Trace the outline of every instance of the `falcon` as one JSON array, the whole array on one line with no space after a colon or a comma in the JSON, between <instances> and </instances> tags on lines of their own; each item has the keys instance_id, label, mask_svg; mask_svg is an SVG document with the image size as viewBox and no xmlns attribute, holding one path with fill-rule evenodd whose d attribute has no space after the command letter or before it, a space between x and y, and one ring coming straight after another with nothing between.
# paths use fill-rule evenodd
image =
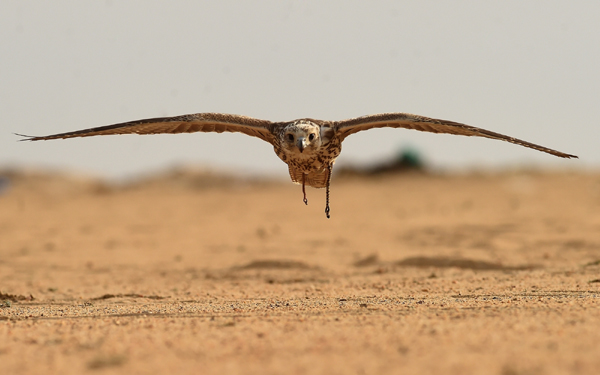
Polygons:
<instances>
[{"instance_id":1,"label":"falcon","mask_svg":"<svg viewBox=\"0 0 600 375\"><path fill-rule=\"evenodd\" d=\"M45 136L29 136L17 134L30 141L60 139L101 135L126 134L169 134L203 132L238 132L259 138L271 144L278 157L288 165L290 177L293 182L302 185L303 201L307 205L305 185L317 188L326 188L325 215L330 218L329 194L333 164L341 151L341 144L346 137L363 130L386 127L412 129L420 131L489 138L508 142L551 154L563 158L576 158L578 157L491 131L455 122L405 113L391 113L377 114L339 121L328 121L306 118L283 122L275 122L243 116L217 113L199 113L170 117L152 118Z\"/></svg>"}]
</instances>

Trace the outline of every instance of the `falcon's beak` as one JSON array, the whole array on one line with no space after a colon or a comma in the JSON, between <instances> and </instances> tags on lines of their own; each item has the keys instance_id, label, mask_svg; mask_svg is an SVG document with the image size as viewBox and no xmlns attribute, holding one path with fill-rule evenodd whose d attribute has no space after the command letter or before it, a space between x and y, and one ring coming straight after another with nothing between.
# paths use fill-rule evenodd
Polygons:
<instances>
[{"instance_id":1,"label":"falcon's beak","mask_svg":"<svg viewBox=\"0 0 600 375\"><path fill-rule=\"evenodd\" d=\"M297 142L297 146L301 153L302 153L305 147L305 139L303 137L299 137Z\"/></svg>"}]
</instances>

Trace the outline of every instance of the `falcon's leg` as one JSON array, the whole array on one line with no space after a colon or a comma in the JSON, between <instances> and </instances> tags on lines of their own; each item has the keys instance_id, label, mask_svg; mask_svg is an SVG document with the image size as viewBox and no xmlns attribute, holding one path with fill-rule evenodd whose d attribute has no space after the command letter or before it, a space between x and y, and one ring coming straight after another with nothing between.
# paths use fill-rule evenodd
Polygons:
<instances>
[{"instance_id":1,"label":"falcon's leg","mask_svg":"<svg viewBox=\"0 0 600 375\"><path fill-rule=\"evenodd\" d=\"M304 172L302 175L302 185L303 199L303 203L304 201L305 205L308 205L308 201L306 196L305 187L305 181L306 175Z\"/></svg>"},{"instance_id":2,"label":"falcon's leg","mask_svg":"<svg viewBox=\"0 0 600 375\"><path fill-rule=\"evenodd\" d=\"M326 187L326 206L325 211L327 219L328 218L330 218L330 208L329 204L330 188L330 183L332 171L332 164L328 164L328 173Z\"/></svg>"}]
</instances>

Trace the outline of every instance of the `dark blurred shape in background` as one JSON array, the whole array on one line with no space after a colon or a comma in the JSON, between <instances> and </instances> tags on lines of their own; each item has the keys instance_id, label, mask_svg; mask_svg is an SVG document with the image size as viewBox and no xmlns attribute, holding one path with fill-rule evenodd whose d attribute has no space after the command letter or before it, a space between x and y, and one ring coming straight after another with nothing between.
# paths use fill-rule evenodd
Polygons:
<instances>
[{"instance_id":1,"label":"dark blurred shape in background","mask_svg":"<svg viewBox=\"0 0 600 375\"><path fill-rule=\"evenodd\" d=\"M426 172L426 168L424 159L419 151L411 147L405 147L400 149L392 159L362 167L348 165L337 168L337 175L342 176L365 176L409 172Z\"/></svg>"},{"instance_id":2,"label":"dark blurred shape in background","mask_svg":"<svg viewBox=\"0 0 600 375\"><path fill-rule=\"evenodd\" d=\"M8 189L10 184L10 180L8 177L1 174L0 175L0 195L4 194Z\"/></svg>"}]
</instances>

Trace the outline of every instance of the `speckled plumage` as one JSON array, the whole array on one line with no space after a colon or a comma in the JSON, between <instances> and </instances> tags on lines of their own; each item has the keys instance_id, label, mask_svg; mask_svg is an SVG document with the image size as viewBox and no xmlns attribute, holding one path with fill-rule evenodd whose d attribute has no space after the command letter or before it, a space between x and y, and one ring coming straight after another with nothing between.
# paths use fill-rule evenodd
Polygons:
<instances>
[{"instance_id":1,"label":"speckled plumage","mask_svg":"<svg viewBox=\"0 0 600 375\"><path fill-rule=\"evenodd\" d=\"M205 132L238 132L257 137L272 144L278 157L288 165L290 176L293 182L301 184L306 204L305 184L316 188L327 188L325 213L329 218L329 190L333 165L341 150L341 144L346 137L357 132L373 128L387 127L412 129L421 131L483 137L506 141L564 158L576 158L577 156L561 152L501 134L459 123L404 113L390 113L367 116L341 121L327 121L311 119L302 119L285 122L274 122L236 115L213 113L202 113L170 117L146 119L47 136L35 137L25 136L25 140L33 141L116 134L151 134Z\"/></svg>"}]
</instances>

